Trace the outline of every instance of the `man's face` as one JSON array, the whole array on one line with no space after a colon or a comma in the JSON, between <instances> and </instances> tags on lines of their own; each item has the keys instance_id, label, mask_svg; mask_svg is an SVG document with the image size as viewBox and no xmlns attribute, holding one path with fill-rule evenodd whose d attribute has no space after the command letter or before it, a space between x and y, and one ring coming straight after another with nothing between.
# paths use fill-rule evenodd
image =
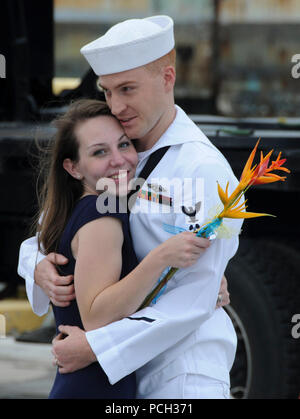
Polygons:
<instances>
[{"instance_id":1,"label":"man's face","mask_svg":"<svg viewBox=\"0 0 300 419\"><path fill-rule=\"evenodd\" d=\"M156 141L162 133L160 128L164 123L164 116L167 111L167 92L165 79L163 73L153 73L143 67L114 74L101 76L98 82L104 91L107 103L113 113L119 120L127 136L132 139L138 138L143 142L151 144L152 140Z\"/></svg>"}]
</instances>

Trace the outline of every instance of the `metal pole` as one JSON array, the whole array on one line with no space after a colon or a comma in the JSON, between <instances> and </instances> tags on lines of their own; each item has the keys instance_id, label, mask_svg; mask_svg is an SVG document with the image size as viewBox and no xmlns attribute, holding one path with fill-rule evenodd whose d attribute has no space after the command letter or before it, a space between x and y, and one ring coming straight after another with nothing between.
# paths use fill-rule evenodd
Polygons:
<instances>
[{"instance_id":1,"label":"metal pole","mask_svg":"<svg viewBox=\"0 0 300 419\"><path fill-rule=\"evenodd\" d=\"M220 88L220 67L219 69L220 61L220 26L219 21L221 0L213 0L213 11L214 13L212 25L212 34L211 38L212 42L212 64L211 62L213 76L212 89L213 109L214 113L217 113L217 99L219 94Z\"/></svg>"}]
</instances>

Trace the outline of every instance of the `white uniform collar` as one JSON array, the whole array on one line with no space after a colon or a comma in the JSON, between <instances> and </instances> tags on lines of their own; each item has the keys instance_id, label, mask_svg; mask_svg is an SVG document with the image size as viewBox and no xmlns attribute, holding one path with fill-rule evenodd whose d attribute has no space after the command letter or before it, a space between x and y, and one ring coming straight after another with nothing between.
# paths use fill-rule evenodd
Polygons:
<instances>
[{"instance_id":1,"label":"white uniform collar","mask_svg":"<svg viewBox=\"0 0 300 419\"><path fill-rule=\"evenodd\" d=\"M170 145L179 145L188 142L202 142L208 145L211 145L210 141L207 138L203 133L197 126L178 105L175 105L176 110L176 114L175 118L171 124L156 143L154 144L152 148L143 152L138 153L140 161L147 157L159 148Z\"/></svg>"}]
</instances>

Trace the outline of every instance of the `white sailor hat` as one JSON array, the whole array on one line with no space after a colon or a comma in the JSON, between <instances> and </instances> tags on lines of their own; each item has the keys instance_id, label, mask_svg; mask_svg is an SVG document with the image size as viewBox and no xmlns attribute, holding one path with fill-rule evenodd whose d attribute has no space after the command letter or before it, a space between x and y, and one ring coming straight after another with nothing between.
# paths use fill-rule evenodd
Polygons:
<instances>
[{"instance_id":1,"label":"white sailor hat","mask_svg":"<svg viewBox=\"0 0 300 419\"><path fill-rule=\"evenodd\" d=\"M139 67L154 61L159 58L165 55L173 49L175 44L173 26L173 20L168 16L161 15L140 19L130 19L117 24L110 28L104 35L92 42L82 47L80 51L84 56L96 74L100 76L104 75L117 73Z\"/></svg>"}]
</instances>

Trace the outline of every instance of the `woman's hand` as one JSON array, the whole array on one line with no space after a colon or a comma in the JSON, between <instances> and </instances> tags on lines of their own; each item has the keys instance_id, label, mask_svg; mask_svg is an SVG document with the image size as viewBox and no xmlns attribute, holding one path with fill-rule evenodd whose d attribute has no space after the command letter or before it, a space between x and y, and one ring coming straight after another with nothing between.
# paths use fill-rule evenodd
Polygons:
<instances>
[{"instance_id":1,"label":"woman's hand","mask_svg":"<svg viewBox=\"0 0 300 419\"><path fill-rule=\"evenodd\" d=\"M193 232L183 232L167 240L159 246L158 245L157 250L164 259L166 263L166 266L171 266L177 268L185 268L190 266L194 264L205 250L210 246L210 242L207 238L197 237Z\"/></svg>"}]
</instances>

